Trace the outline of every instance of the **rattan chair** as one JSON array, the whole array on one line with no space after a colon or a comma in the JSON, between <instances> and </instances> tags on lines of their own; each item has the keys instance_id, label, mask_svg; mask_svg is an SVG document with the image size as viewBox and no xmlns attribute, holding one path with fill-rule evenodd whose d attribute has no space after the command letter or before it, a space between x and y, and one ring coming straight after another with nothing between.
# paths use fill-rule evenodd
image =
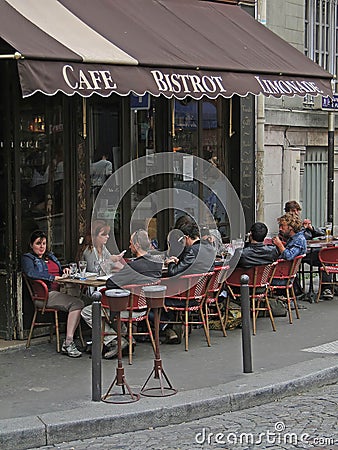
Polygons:
<instances>
[{"instance_id":1,"label":"rattan chair","mask_svg":"<svg viewBox=\"0 0 338 450\"><path fill-rule=\"evenodd\" d=\"M319 287L316 302L318 302L321 295L322 287L327 285L331 286L332 291L334 294L334 288L338 283L336 276L338 273L338 247L334 246L332 247L328 247L322 248L319 252L318 258L322 265L319 270L320 275L319 282ZM323 276L324 272L331 277L331 281L323 281Z\"/></svg>"},{"instance_id":2,"label":"rattan chair","mask_svg":"<svg viewBox=\"0 0 338 450\"><path fill-rule=\"evenodd\" d=\"M163 323L167 323L182 324L184 328L185 342L185 350L188 351L189 345L188 341L189 337L189 326L194 325L203 325L204 331L208 346L210 346L210 337L208 328L206 322L204 311L204 303L206 296L208 283L214 272L207 272L209 273L183 275L175 279L167 278L162 279L162 283L167 286L165 309L176 312L176 321L160 321ZM176 305L167 306L168 300L170 304L170 299L175 301ZM197 320L195 317L197 312Z\"/></svg>"},{"instance_id":3,"label":"rattan chair","mask_svg":"<svg viewBox=\"0 0 338 450\"><path fill-rule=\"evenodd\" d=\"M278 297L283 300L287 303L287 307L289 319L289 323L292 324L293 323L291 306L291 301L293 301L297 319L301 319L300 318L298 307L297 300L294 289L294 281L301 265L302 261L306 254L295 257L293 260L285 260L281 259L277 261L277 264L270 287L272 294L275 294L282 290L286 292L286 298Z\"/></svg>"},{"instance_id":4,"label":"rattan chair","mask_svg":"<svg viewBox=\"0 0 338 450\"><path fill-rule=\"evenodd\" d=\"M35 327L40 326L50 326L50 342L52 341L53 333L55 327L56 340L56 344L57 352L60 352L59 322L58 317L58 310L54 308L50 308L46 307L47 302L49 294L47 284L40 280L36 280L29 278L23 273L23 278L25 282L32 301L34 305L34 312L28 337L26 345L26 349L30 347L31 340L33 333ZM39 314L42 316L47 313L54 314L54 322L40 322L36 320Z\"/></svg>"},{"instance_id":5,"label":"rattan chair","mask_svg":"<svg viewBox=\"0 0 338 450\"><path fill-rule=\"evenodd\" d=\"M268 312L270 319L273 331L276 331L274 319L270 305L268 295L268 291L271 279L273 275L276 263L271 264L256 266L246 269L237 267L226 280L226 285L230 294L227 298L226 307L226 319L227 321L230 302L230 297L235 300L240 299L241 275L248 275L249 279L248 285L249 287L249 294L251 301L251 306L253 329L253 334L256 335L256 321L259 311Z\"/></svg>"},{"instance_id":6,"label":"rattan chair","mask_svg":"<svg viewBox=\"0 0 338 450\"><path fill-rule=\"evenodd\" d=\"M229 268L229 265L225 266L215 267L213 274L207 286L207 291L206 298L204 303L205 309L205 315L206 325L210 336L209 319L211 317L216 317L220 322L221 329L225 338L227 336L226 329L226 323L222 316L218 300L219 296L223 289L224 283L226 279Z\"/></svg>"}]
</instances>

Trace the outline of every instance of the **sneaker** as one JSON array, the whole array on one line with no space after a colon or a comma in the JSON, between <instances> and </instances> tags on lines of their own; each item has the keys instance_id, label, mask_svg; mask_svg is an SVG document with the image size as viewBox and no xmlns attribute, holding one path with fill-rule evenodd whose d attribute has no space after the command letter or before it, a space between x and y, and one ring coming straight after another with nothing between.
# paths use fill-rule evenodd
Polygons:
<instances>
[{"instance_id":1,"label":"sneaker","mask_svg":"<svg viewBox=\"0 0 338 450\"><path fill-rule=\"evenodd\" d=\"M66 345L66 341L64 341L62 347L62 353L68 355L68 356L73 358L77 358L82 356L82 354L77 348L73 340L70 344Z\"/></svg>"},{"instance_id":2,"label":"sneaker","mask_svg":"<svg viewBox=\"0 0 338 450\"><path fill-rule=\"evenodd\" d=\"M325 289L322 294L322 297L329 300L333 299L333 294L331 290L329 289Z\"/></svg>"},{"instance_id":3,"label":"sneaker","mask_svg":"<svg viewBox=\"0 0 338 450\"><path fill-rule=\"evenodd\" d=\"M105 353L104 352L103 358L106 359L112 359L118 356L118 348L117 343L116 341L115 345L111 345L109 350ZM127 346L128 348L128 342L126 339L122 338L121 341L121 346L122 352ZM114 340L113 342L115 342Z\"/></svg>"}]
</instances>

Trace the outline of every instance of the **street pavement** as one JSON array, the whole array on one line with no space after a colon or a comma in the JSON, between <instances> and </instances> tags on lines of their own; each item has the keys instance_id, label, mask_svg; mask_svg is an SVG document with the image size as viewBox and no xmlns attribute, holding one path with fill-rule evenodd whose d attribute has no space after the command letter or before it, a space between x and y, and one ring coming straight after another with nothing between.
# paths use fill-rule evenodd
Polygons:
<instances>
[{"instance_id":1,"label":"street pavement","mask_svg":"<svg viewBox=\"0 0 338 450\"><path fill-rule=\"evenodd\" d=\"M56 449L63 450L91 450L95 449L106 450L178 450L203 449L227 449L232 450L247 449L272 450L309 448L338 449L338 383L318 388L270 403L239 411L229 412L181 424L157 428L151 428L141 431L120 433L113 435L58 444ZM53 450L55 446L45 446L40 450Z\"/></svg>"},{"instance_id":2,"label":"street pavement","mask_svg":"<svg viewBox=\"0 0 338 450\"><path fill-rule=\"evenodd\" d=\"M173 385L178 391L176 395L164 398L141 397L138 402L121 405L92 402L92 361L86 353L80 359L73 359L55 352L55 343L33 343L30 349L24 349L24 342L18 348L0 352L1 371L0 376L0 449L26 449L91 438L176 424L261 405L308 389L338 381L338 339L337 335L338 301L337 296L332 300L315 303L300 302L306 309L300 309L301 318L290 325L286 316L276 318L277 331L273 333L269 318L259 318L257 322L257 335L251 337L253 373L243 373L241 329L230 330L225 339L220 331L211 331L211 347L207 347L202 329L194 329L189 339L189 351L185 352L183 343L179 345L161 345L161 355L164 369ZM128 365L127 358L123 358L126 379L134 392L138 392L153 368L153 355L150 343L138 343L135 349L133 365ZM116 375L116 360L103 360L102 365L102 394ZM157 380L150 379L156 385Z\"/></svg>"}]
</instances>

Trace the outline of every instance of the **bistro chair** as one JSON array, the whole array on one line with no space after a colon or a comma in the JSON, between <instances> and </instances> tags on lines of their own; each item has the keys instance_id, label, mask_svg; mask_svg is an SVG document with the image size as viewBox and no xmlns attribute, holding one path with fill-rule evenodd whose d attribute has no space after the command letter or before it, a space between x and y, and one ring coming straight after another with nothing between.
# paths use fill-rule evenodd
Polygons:
<instances>
[{"instance_id":1,"label":"bistro chair","mask_svg":"<svg viewBox=\"0 0 338 450\"><path fill-rule=\"evenodd\" d=\"M281 297L279 298L287 303L287 307L289 319L289 323L292 324L293 322L292 317L291 304L291 300L293 301L297 319L300 319L298 307L297 300L294 289L294 281L301 265L302 260L306 255L300 255L291 260L285 260L281 259L277 260L277 264L273 277L270 288L273 294L283 289L286 293L286 298Z\"/></svg>"},{"instance_id":2,"label":"bistro chair","mask_svg":"<svg viewBox=\"0 0 338 450\"><path fill-rule=\"evenodd\" d=\"M161 323L182 324L184 328L185 342L185 350L188 351L189 327L191 325L203 325L203 327L208 346L210 346L210 337L206 322L204 311L204 303L207 292L207 285L213 274L213 272L206 272L208 273L183 275L176 278L162 278L162 284L167 285L166 300L178 300L177 305L169 306L165 303L165 309L173 311L176 313L176 320L172 321L161 321Z\"/></svg>"},{"instance_id":3,"label":"bistro chair","mask_svg":"<svg viewBox=\"0 0 338 450\"><path fill-rule=\"evenodd\" d=\"M338 247L334 246L332 247L328 247L322 248L319 252L318 258L322 265L320 268L319 273L320 273L318 294L317 295L316 302L318 302L321 295L322 287L326 285L330 285L333 293L334 292L334 288L338 283L336 276L338 273ZM323 281L323 275L324 271L327 275L331 275L332 279L331 281Z\"/></svg>"},{"instance_id":4,"label":"bistro chair","mask_svg":"<svg viewBox=\"0 0 338 450\"><path fill-rule=\"evenodd\" d=\"M50 326L50 342L52 342L53 332L55 327L56 340L56 344L57 352L60 352L59 322L58 317L58 310L53 308L46 307L48 299L49 293L46 283L42 281L29 278L23 273L23 278L25 282L32 301L34 305L34 312L28 337L26 345L26 348L29 348L34 328L37 326ZM50 313L54 314L54 322L38 322L37 319L39 313L42 317L46 313Z\"/></svg>"},{"instance_id":5,"label":"bistro chair","mask_svg":"<svg viewBox=\"0 0 338 450\"><path fill-rule=\"evenodd\" d=\"M256 266L247 269L238 267L234 270L226 280L226 285L230 294L227 298L226 307L226 321L227 321L230 304L230 296L234 301L240 299L241 275L248 275L249 279L248 285L249 287L249 296L251 300L251 306L253 329L253 334L256 335L256 321L259 311L268 312L270 319L273 331L276 331L274 319L270 305L268 295L269 286L275 269L276 263L271 264Z\"/></svg>"},{"instance_id":6,"label":"bistro chair","mask_svg":"<svg viewBox=\"0 0 338 450\"><path fill-rule=\"evenodd\" d=\"M217 317L220 323L224 338L227 336L226 329L226 323L222 315L219 304L218 299L221 292L222 292L224 283L226 279L229 268L228 264L227 266L223 266L215 267L213 274L207 286L207 292L205 301L204 305L205 309L205 315L206 325L210 336L209 319L211 317Z\"/></svg>"}]
</instances>

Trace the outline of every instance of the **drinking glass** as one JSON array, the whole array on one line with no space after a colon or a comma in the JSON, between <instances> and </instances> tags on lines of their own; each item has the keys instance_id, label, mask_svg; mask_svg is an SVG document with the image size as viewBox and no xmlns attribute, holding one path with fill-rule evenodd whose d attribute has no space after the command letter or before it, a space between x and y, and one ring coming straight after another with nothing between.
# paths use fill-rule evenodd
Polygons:
<instances>
[{"instance_id":1,"label":"drinking glass","mask_svg":"<svg viewBox=\"0 0 338 450\"><path fill-rule=\"evenodd\" d=\"M80 275L80 279L85 279L86 277L86 271L87 265L87 261L79 261L79 267Z\"/></svg>"},{"instance_id":2,"label":"drinking glass","mask_svg":"<svg viewBox=\"0 0 338 450\"><path fill-rule=\"evenodd\" d=\"M328 241L330 240L330 236L332 229L332 222L325 222L324 225L325 230L326 234L326 240Z\"/></svg>"},{"instance_id":3,"label":"drinking glass","mask_svg":"<svg viewBox=\"0 0 338 450\"><path fill-rule=\"evenodd\" d=\"M74 279L77 273L77 264L75 263L71 263L69 264L70 272L70 276L73 280Z\"/></svg>"}]
</instances>

